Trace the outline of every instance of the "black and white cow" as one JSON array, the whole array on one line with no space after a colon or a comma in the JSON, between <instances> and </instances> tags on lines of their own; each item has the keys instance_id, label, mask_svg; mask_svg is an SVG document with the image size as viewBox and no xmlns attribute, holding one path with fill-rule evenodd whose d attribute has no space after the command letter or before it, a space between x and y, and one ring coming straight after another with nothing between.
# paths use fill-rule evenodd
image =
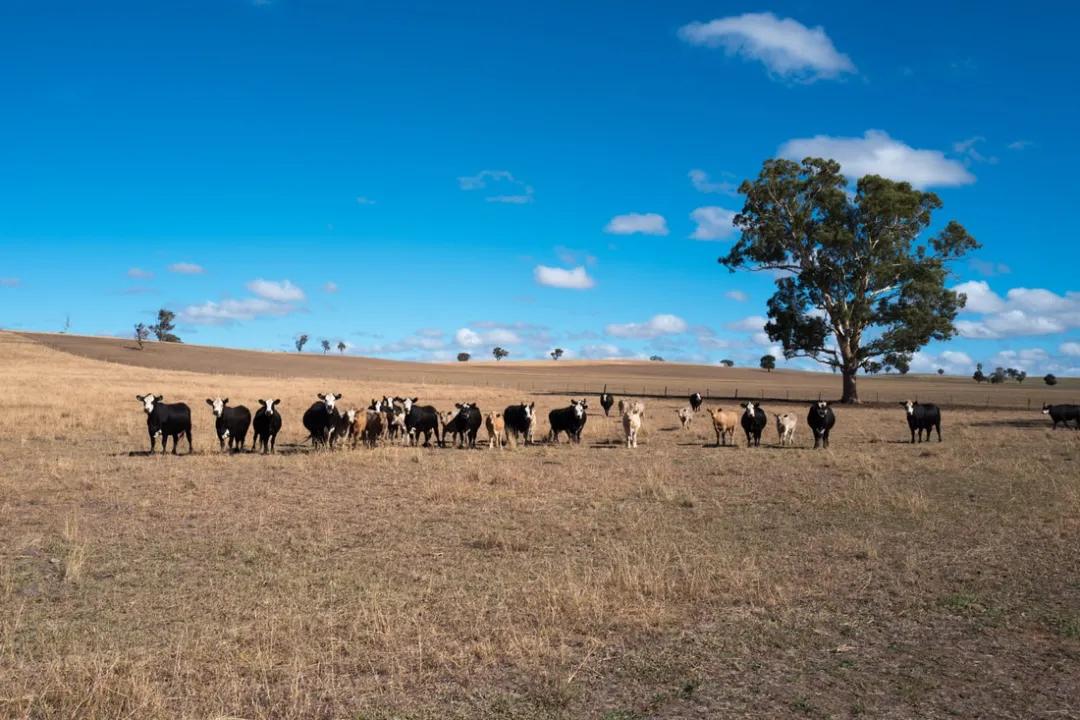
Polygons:
<instances>
[{"instance_id":1,"label":"black and white cow","mask_svg":"<svg viewBox=\"0 0 1080 720\"><path fill-rule=\"evenodd\" d=\"M344 411L337 410L335 418L334 430L329 441L332 448L335 443L341 442L343 448L345 442L352 438L353 427L358 415L361 411L355 408L351 408ZM365 415L366 420L366 410Z\"/></svg>"},{"instance_id":2,"label":"black and white cow","mask_svg":"<svg viewBox=\"0 0 1080 720\"><path fill-rule=\"evenodd\" d=\"M600 397L600 404L604 412L605 416L609 416L609 412L615 401L613 395L607 392L605 385Z\"/></svg>"},{"instance_id":3,"label":"black and white cow","mask_svg":"<svg viewBox=\"0 0 1080 720\"><path fill-rule=\"evenodd\" d=\"M246 444L246 438L252 419L250 411L243 405L232 407L228 406L229 398L207 398L206 402L211 408L215 419L216 432L219 439L220 449L224 452L227 442L230 451L242 451Z\"/></svg>"},{"instance_id":4,"label":"black and white cow","mask_svg":"<svg viewBox=\"0 0 1080 720\"><path fill-rule=\"evenodd\" d=\"M282 418L277 406L280 405L280 399L259 399L260 408L256 411L253 421L253 442L252 451L257 443L261 443L263 454L275 452L276 438L282 426Z\"/></svg>"},{"instance_id":5,"label":"black and white cow","mask_svg":"<svg viewBox=\"0 0 1080 720\"><path fill-rule=\"evenodd\" d=\"M933 404L921 404L917 401L908 400L901 404L905 407L907 421L911 434L911 444L915 443L917 433L919 442L923 442L923 430L926 435L926 441L930 440L931 429L936 429L939 442L942 442L941 429L941 413L939 407Z\"/></svg>"},{"instance_id":6,"label":"black and white cow","mask_svg":"<svg viewBox=\"0 0 1080 720\"><path fill-rule=\"evenodd\" d=\"M815 442L814 446L815 450L820 447L829 448L829 434L835 423L835 416L832 409L826 401L818 401L810 406L807 422L813 433Z\"/></svg>"},{"instance_id":7,"label":"black and white cow","mask_svg":"<svg viewBox=\"0 0 1080 720\"><path fill-rule=\"evenodd\" d=\"M508 440L514 445L523 437L526 445L533 443L533 433L535 425L535 402L529 403L522 403L506 407L503 413L503 419Z\"/></svg>"},{"instance_id":8,"label":"black and white cow","mask_svg":"<svg viewBox=\"0 0 1080 720\"><path fill-rule=\"evenodd\" d=\"M164 396L148 394L135 396L143 405L147 418L147 425L150 441L150 454L154 452L156 438L160 437L162 441L162 455L166 452L169 436L173 439L173 455L177 454L177 444L180 436L185 434L189 448L189 455L192 451L191 412L189 406L184 403L174 403L168 404L161 402Z\"/></svg>"},{"instance_id":9,"label":"black and white cow","mask_svg":"<svg viewBox=\"0 0 1080 720\"><path fill-rule=\"evenodd\" d=\"M558 443L559 434L565 432L568 438L568 442L580 443L582 431L587 421L587 403L585 399L578 401L572 399L569 407L552 410L549 414L550 431L549 440Z\"/></svg>"},{"instance_id":10,"label":"black and white cow","mask_svg":"<svg viewBox=\"0 0 1080 720\"><path fill-rule=\"evenodd\" d=\"M343 396L339 393L318 393L319 400L311 405L303 414L302 422L309 435L314 447L318 448L321 445L331 446L336 426L340 415L335 407L335 402Z\"/></svg>"},{"instance_id":11,"label":"black and white cow","mask_svg":"<svg viewBox=\"0 0 1080 720\"><path fill-rule=\"evenodd\" d=\"M442 414L443 427L442 434L444 443L449 435L458 447L463 447L467 444L470 448L476 448L476 438L483 421L482 415L476 403L457 403L452 411Z\"/></svg>"},{"instance_id":12,"label":"black and white cow","mask_svg":"<svg viewBox=\"0 0 1080 720\"><path fill-rule=\"evenodd\" d=\"M759 405L749 401L740 405L745 409L740 420L741 425L746 435L747 442L747 446L760 446L761 435L768 422L767 414Z\"/></svg>"},{"instance_id":13,"label":"black and white cow","mask_svg":"<svg viewBox=\"0 0 1080 720\"><path fill-rule=\"evenodd\" d=\"M1049 416L1053 422L1052 429L1056 429L1059 423L1063 424L1068 429L1070 420L1076 423L1076 429L1080 430L1080 405L1072 404L1058 404L1054 405L1044 404L1042 409L1042 413Z\"/></svg>"},{"instance_id":14,"label":"black and white cow","mask_svg":"<svg viewBox=\"0 0 1080 720\"><path fill-rule=\"evenodd\" d=\"M400 402L405 412L405 424L410 444L417 445L421 432L424 436L423 447L431 447L430 438L433 433L437 443L441 446L444 440L440 435L440 415L434 406L421 406L417 405L418 398L403 398L395 397L393 402Z\"/></svg>"},{"instance_id":15,"label":"black and white cow","mask_svg":"<svg viewBox=\"0 0 1080 720\"><path fill-rule=\"evenodd\" d=\"M689 403L692 410L696 413L702 405L703 401L703 397L698 391L689 396Z\"/></svg>"}]
</instances>

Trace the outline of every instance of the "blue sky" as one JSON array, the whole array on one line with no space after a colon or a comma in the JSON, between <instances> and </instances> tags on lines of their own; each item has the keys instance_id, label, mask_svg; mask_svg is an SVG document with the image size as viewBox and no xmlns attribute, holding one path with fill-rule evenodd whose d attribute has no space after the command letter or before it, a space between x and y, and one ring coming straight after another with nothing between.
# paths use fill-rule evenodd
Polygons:
<instances>
[{"instance_id":1,"label":"blue sky","mask_svg":"<svg viewBox=\"0 0 1080 720\"><path fill-rule=\"evenodd\" d=\"M776 2L764 7L723 2L451 3L214 0L170 3L7 1L0 9L0 327L58 331L70 315L72 332L126 335L163 305L180 313L179 334L189 342L269 349L288 349L297 333L348 343L350 353L443 360L463 349L485 357L499 343L519 358L542 356L556 345L579 357L661 355L670 360L755 362L770 347L759 331L773 281L763 274L730 274L715 262L734 238L729 219L742 205L731 189L773 155L831 154L853 176L871 171L916 182L943 197L940 223L957 218L984 246L973 261L957 265L955 283L970 295L957 341L927 348L914 367L971 373L973 361L1080 374L1080 249L1070 212L1075 205L1078 111L1072 35L1080 10L1060 3L1019 13L989 4L975 12L945 3L906 3L903 13L865 3Z\"/></svg>"}]
</instances>

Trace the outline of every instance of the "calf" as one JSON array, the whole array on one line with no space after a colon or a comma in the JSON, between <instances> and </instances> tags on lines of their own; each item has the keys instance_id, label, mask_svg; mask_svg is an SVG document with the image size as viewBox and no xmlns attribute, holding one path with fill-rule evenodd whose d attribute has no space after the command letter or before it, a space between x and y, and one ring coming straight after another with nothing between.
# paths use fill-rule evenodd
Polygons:
<instances>
[{"instance_id":1,"label":"calf","mask_svg":"<svg viewBox=\"0 0 1080 720\"><path fill-rule=\"evenodd\" d=\"M355 449L358 444L365 439L369 415L374 414L378 414L365 409L366 410L355 410L351 411L353 414L349 424L348 437L351 442L351 448Z\"/></svg>"},{"instance_id":2,"label":"calf","mask_svg":"<svg viewBox=\"0 0 1080 720\"><path fill-rule=\"evenodd\" d=\"M709 410L717 440L717 447L730 443L734 445L734 434L740 417L735 412L727 411L718 408L710 411Z\"/></svg>"},{"instance_id":3,"label":"calf","mask_svg":"<svg viewBox=\"0 0 1080 720\"><path fill-rule=\"evenodd\" d=\"M361 412L353 407L343 412L337 412L334 421L334 427L330 439L331 448L337 442L345 443L353 437L353 426ZM366 411L364 413L366 419Z\"/></svg>"},{"instance_id":4,"label":"calf","mask_svg":"<svg viewBox=\"0 0 1080 720\"><path fill-rule=\"evenodd\" d=\"M192 453L191 417L190 408L184 403L176 403L168 404L161 402L164 396L149 394L135 396L143 404L147 419L147 427L150 440L150 453L154 453L156 437L162 437L162 455L166 452L168 438L173 437L173 455L177 454L177 444L180 436L185 434L189 448L189 454Z\"/></svg>"},{"instance_id":5,"label":"calf","mask_svg":"<svg viewBox=\"0 0 1080 720\"><path fill-rule=\"evenodd\" d=\"M678 409L677 413L682 429L685 430L689 429L694 416L694 410L689 406Z\"/></svg>"},{"instance_id":6,"label":"calf","mask_svg":"<svg viewBox=\"0 0 1080 720\"><path fill-rule=\"evenodd\" d=\"M779 445L783 446L793 444L793 438L797 423L797 416L792 413L775 414Z\"/></svg>"},{"instance_id":7,"label":"calf","mask_svg":"<svg viewBox=\"0 0 1080 720\"><path fill-rule=\"evenodd\" d=\"M831 407L824 401L818 401L811 405L809 411L807 421L813 433L815 442L814 449L821 447L828 448L830 432L835 423L835 416Z\"/></svg>"},{"instance_id":8,"label":"calf","mask_svg":"<svg viewBox=\"0 0 1080 720\"><path fill-rule=\"evenodd\" d=\"M529 403L524 402L506 407L503 412L503 419L506 430L508 442L513 446L523 437L526 445L533 443L533 434L535 423L535 402Z\"/></svg>"},{"instance_id":9,"label":"calf","mask_svg":"<svg viewBox=\"0 0 1080 720\"><path fill-rule=\"evenodd\" d=\"M335 402L343 396L339 393L318 393L319 401L312 404L304 414L302 418L302 422L305 428L309 433L309 437L316 448L322 445L331 445L340 415L335 407Z\"/></svg>"},{"instance_id":10,"label":"calf","mask_svg":"<svg viewBox=\"0 0 1080 720\"><path fill-rule=\"evenodd\" d=\"M703 398L701 394L696 392L689 396L689 400L690 406L693 412L697 412L701 406L703 402Z\"/></svg>"},{"instance_id":11,"label":"calf","mask_svg":"<svg viewBox=\"0 0 1080 720\"><path fill-rule=\"evenodd\" d=\"M431 447L430 438L433 433L437 443L441 446L444 440L440 435L439 413L433 406L420 406L416 405L418 398L400 398L394 397L394 402L400 402L405 413L405 424L410 444L414 445L418 442L420 433L424 435L423 447Z\"/></svg>"},{"instance_id":12,"label":"calf","mask_svg":"<svg viewBox=\"0 0 1080 720\"><path fill-rule=\"evenodd\" d=\"M489 439L489 448L497 447L499 450L503 449L503 441L505 430L505 422L502 413L497 413L493 411L486 416L485 423Z\"/></svg>"},{"instance_id":13,"label":"calf","mask_svg":"<svg viewBox=\"0 0 1080 720\"><path fill-rule=\"evenodd\" d=\"M1068 424L1070 420L1076 423L1076 429L1080 429L1080 405L1070 404L1060 404L1054 405L1044 404L1042 408L1042 413L1049 416L1053 422L1052 429L1056 429L1059 423L1063 424L1066 429L1070 426Z\"/></svg>"},{"instance_id":14,"label":"calf","mask_svg":"<svg viewBox=\"0 0 1080 720\"><path fill-rule=\"evenodd\" d=\"M365 426L363 432L362 439L368 447L374 448L378 443L379 438L382 437L385 431L385 421L386 415L381 412L368 410L366 414ZM402 430L403 436L404 438L404 430Z\"/></svg>"},{"instance_id":15,"label":"calf","mask_svg":"<svg viewBox=\"0 0 1080 720\"><path fill-rule=\"evenodd\" d=\"M276 437L282 427L282 419L277 407L280 403L280 399L259 399L260 408L256 412L253 422L253 443L252 450L254 450L256 442L261 443L263 454L275 452Z\"/></svg>"},{"instance_id":16,"label":"calf","mask_svg":"<svg viewBox=\"0 0 1080 720\"><path fill-rule=\"evenodd\" d=\"M216 419L215 423L221 451L225 451L226 441L230 450L242 451L246 443L246 437L252 420L250 411L244 406L228 407L229 398L207 398L206 402L211 408Z\"/></svg>"},{"instance_id":17,"label":"calf","mask_svg":"<svg viewBox=\"0 0 1080 720\"><path fill-rule=\"evenodd\" d=\"M921 404L916 401L907 400L903 404L906 411L907 422L911 433L911 444L915 443L917 433L919 442L923 441L923 430L926 435L926 441L929 442L931 429L936 429L939 442L942 442L941 429L941 416L940 409L935 404Z\"/></svg>"},{"instance_id":18,"label":"calf","mask_svg":"<svg viewBox=\"0 0 1080 720\"><path fill-rule=\"evenodd\" d=\"M587 419L587 401L584 399L580 401L572 400L569 407L552 410L549 414L550 432L549 441L558 443L559 434L565 432L568 438L568 442L580 443L582 431Z\"/></svg>"},{"instance_id":19,"label":"calf","mask_svg":"<svg viewBox=\"0 0 1080 720\"><path fill-rule=\"evenodd\" d=\"M641 425L641 412L638 408L634 407L624 413L622 417L622 423L626 440L626 445L628 449L637 447L637 438Z\"/></svg>"},{"instance_id":20,"label":"calf","mask_svg":"<svg viewBox=\"0 0 1080 720\"><path fill-rule=\"evenodd\" d=\"M762 432L767 424L767 415L763 409L758 405L752 402L741 403L741 405L744 409L741 419L741 425L746 435L748 448L752 443L755 447L760 446L760 440Z\"/></svg>"},{"instance_id":21,"label":"calf","mask_svg":"<svg viewBox=\"0 0 1080 720\"><path fill-rule=\"evenodd\" d=\"M605 416L608 416L611 408L614 404L614 397L606 391L606 384L600 396L600 404L604 412Z\"/></svg>"}]
</instances>

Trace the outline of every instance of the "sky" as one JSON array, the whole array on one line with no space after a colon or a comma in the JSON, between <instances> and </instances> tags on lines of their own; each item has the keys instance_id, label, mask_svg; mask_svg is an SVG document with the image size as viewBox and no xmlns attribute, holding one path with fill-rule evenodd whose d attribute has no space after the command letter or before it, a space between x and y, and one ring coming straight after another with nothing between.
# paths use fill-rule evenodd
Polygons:
<instances>
[{"instance_id":1,"label":"sky","mask_svg":"<svg viewBox=\"0 0 1080 720\"><path fill-rule=\"evenodd\" d=\"M955 266L951 285L969 296L956 340L930 345L916 356L913 370L971 374L975 361L1041 373L1080 374L1080 249L1072 216L1077 194L1078 63L1071 49L1080 6L1033 3L1023 14L999 4L904 3L902 13L889 4L777 2L764 6L722 2L355 2L324 0L95 1L5 0L0 7L0 320L2 328L127 336L164 306L178 313L177 334L189 343L288 350L298 334L345 344L349 354L445 361L464 351L485 358L499 344L515 359L543 357L555 346L578 358L635 357L745 365L778 348L761 332L774 278L759 273L730 273L716 262L738 236L730 221L743 204L735 189L770 157L833 156L851 179L873 172L937 192L944 204L934 227L957 219L983 246ZM814 369L812 361L792 360L788 367Z\"/></svg>"}]
</instances>

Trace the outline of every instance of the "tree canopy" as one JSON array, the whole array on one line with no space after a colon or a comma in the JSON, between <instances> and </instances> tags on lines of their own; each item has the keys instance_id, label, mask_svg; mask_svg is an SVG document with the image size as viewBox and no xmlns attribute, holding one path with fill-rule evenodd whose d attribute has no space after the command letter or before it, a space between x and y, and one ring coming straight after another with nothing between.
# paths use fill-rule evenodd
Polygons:
<instances>
[{"instance_id":1,"label":"tree canopy","mask_svg":"<svg viewBox=\"0 0 1080 720\"><path fill-rule=\"evenodd\" d=\"M175 313L167 309L163 308L158 310L158 322L148 328L160 342L173 342L178 343L182 340L173 333L175 326L174 321L175 317Z\"/></svg>"},{"instance_id":2,"label":"tree canopy","mask_svg":"<svg viewBox=\"0 0 1080 720\"><path fill-rule=\"evenodd\" d=\"M843 402L858 402L856 372L883 366L900 369L910 364L911 355L930 340L946 341L955 335L954 321L966 298L944 286L950 274L947 264L979 246L960 224L951 221L932 238L919 242L942 203L935 194L913 188L910 184L871 175L859 179L852 194L837 162L809 157L801 163L780 159L766 160L757 179L743 182L738 190L747 200L734 221L742 236L719 262L732 271L743 268L778 273L776 292L768 302L768 321L764 329L772 341L781 343L786 358L809 357L843 373Z\"/></svg>"}]
</instances>

